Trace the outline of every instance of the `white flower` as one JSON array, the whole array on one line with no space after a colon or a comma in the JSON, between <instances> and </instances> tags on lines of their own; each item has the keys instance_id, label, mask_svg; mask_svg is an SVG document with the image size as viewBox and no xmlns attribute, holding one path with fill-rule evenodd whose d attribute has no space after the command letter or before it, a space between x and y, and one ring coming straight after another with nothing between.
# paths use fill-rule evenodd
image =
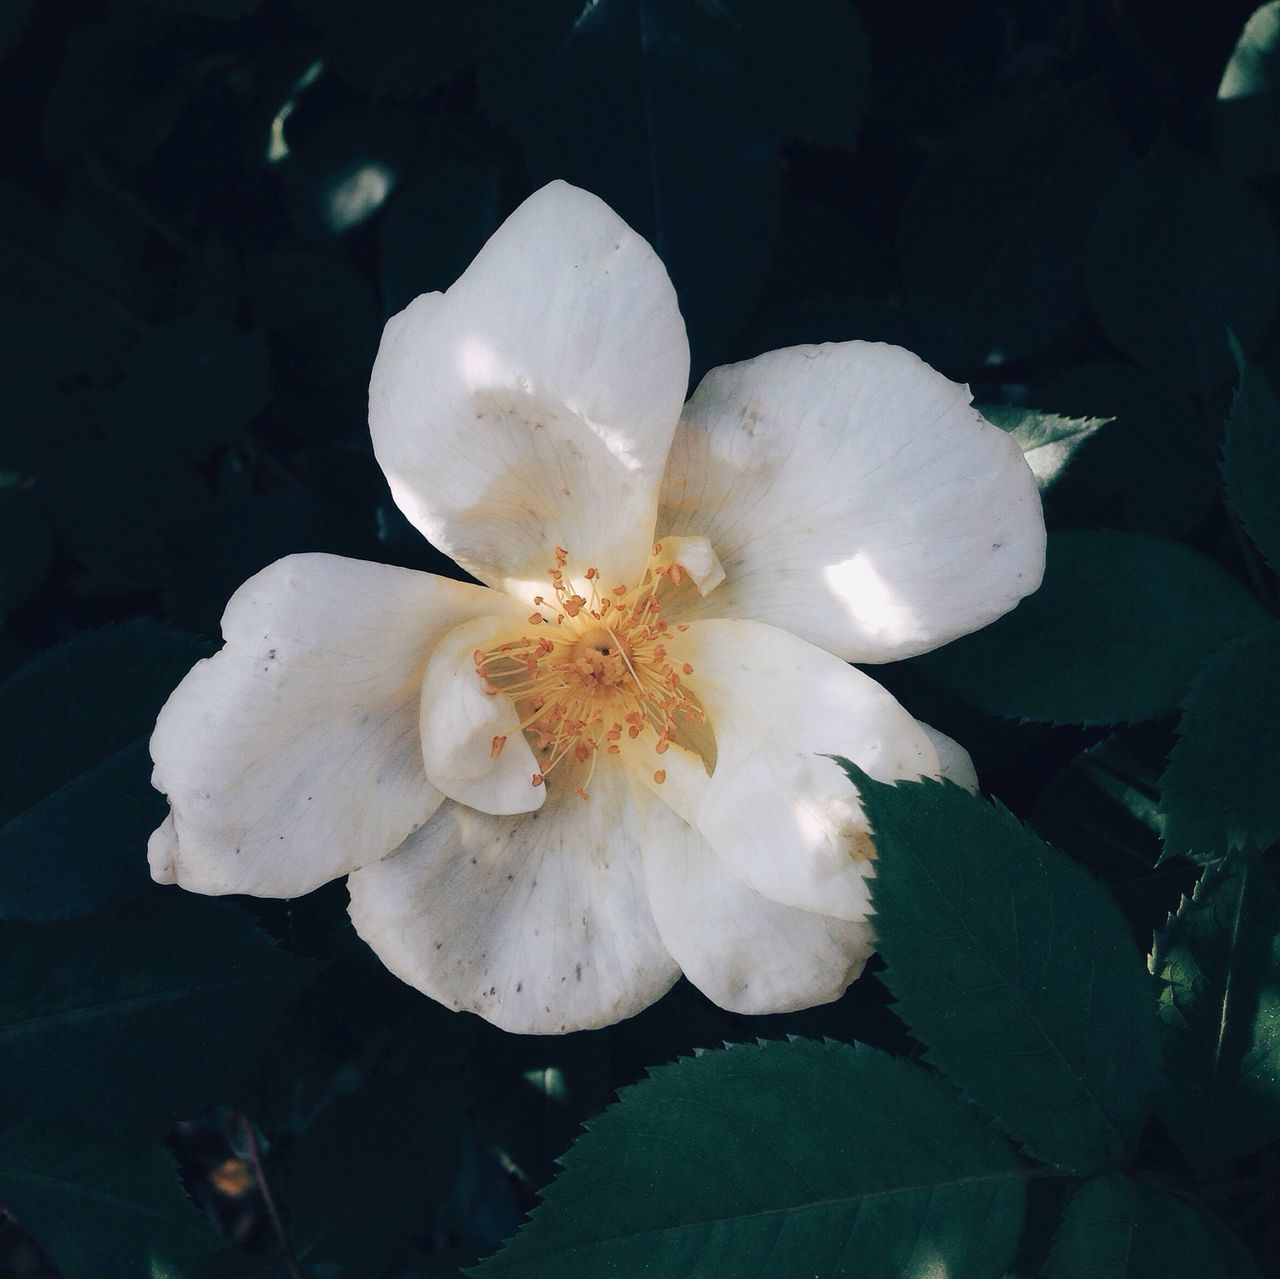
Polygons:
<instances>
[{"instance_id":1,"label":"white flower","mask_svg":"<svg viewBox=\"0 0 1280 1279\"><path fill-rule=\"evenodd\" d=\"M319 554L290 556L251 578L227 605L222 652L192 669L161 713L152 742L156 783L173 809L148 850L154 878L200 892L292 897L348 873L354 927L396 975L436 999L522 1033L600 1026L637 1012L664 993L681 972L720 1006L748 1013L784 1011L838 998L874 948L867 910L872 851L854 790L827 754L844 755L883 781L932 773L975 784L967 755L852 666L916 655L993 621L1040 584L1045 534L1035 482L1015 442L972 409L969 394L900 348L858 342L788 349L710 372L682 413L690 356L674 290L652 249L594 196L555 182L521 205L447 293L421 296L387 324L370 383L372 442L398 505L417 528L487 586Z\"/></svg>"}]
</instances>

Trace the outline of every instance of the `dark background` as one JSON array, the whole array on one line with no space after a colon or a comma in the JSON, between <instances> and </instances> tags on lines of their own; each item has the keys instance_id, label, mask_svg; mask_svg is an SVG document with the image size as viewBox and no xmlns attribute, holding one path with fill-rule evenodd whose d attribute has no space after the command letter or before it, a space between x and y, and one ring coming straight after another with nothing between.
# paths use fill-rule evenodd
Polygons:
<instances>
[{"instance_id":1,"label":"dark background","mask_svg":"<svg viewBox=\"0 0 1280 1279\"><path fill-rule=\"evenodd\" d=\"M225 599L249 574L290 551L320 550L456 574L396 511L370 451L363 401L382 322L421 291L446 288L507 213L543 181L562 176L601 195L654 244L673 277L690 330L695 370L799 342L873 337L909 345L987 402L1114 418L1048 498L1049 526L1138 530L1186 540L1271 597L1219 497L1217 424L1230 389L1225 337L1188 378L1140 358L1142 335L1124 342L1098 216L1140 160L1236 193L1247 179L1265 222L1280 212L1280 187L1213 96L1251 4L1063 0L1006 4L740 0L436 3L409 0L128 0L97 4L8 0L0 15L0 317L0 531L0 676L18 672L2 697L9 810L62 784L48 753L115 765L101 845L55 903L25 870L0 872L0 887L40 900L14 927L61 954L90 936L99 970L139 928L166 935L141 863L141 837L164 807L146 793L145 728L192 657L212 647ZM832 1008L778 1020L729 1017L683 985L651 1012L610 1032L525 1042L437 1009L385 976L346 928L340 885L299 903L216 904L274 935L321 973L284 1021L225 1014L239 1048L188 1096L152 1098L126 1123L107 1078L92 1086L73 1122L111 1142L163 1136L189 1191L222 1233L245 1243L220 1274L266 1274L278 1243L265 1201L245 1178L251 1127L294 1234L341 1275L452 1275L512 1230L584 1119L621 1083L691 1047L784 1032L853 1037L914 1051L873 978ZM1103 743L1106 767L1136 787L1158 775L1173 731L1168 721L1117 732L999 722L968 709L913 664L878 673L910 708L971 748L987 788L1110 881L1144 945L1189 881L1185 869L1152 870L1159 841L1106 798L1079 752ZM1257 298L1240 309L1241 340L1274 376L1278 350L1270 320L1274 280L1260 267ZM225 1054L206 1008L153 1068L182 1075ZM47 1275L24 1231L0 1225L0 1272ZM1245 1225L1259 1254L1276 1243L1275 1210ZM199 940L233 917L193 915L173 935ZM99 819L86 798L65 841ZM438 1143L396 1139L407 1130L448 1132Z\"/></svg>"}]
</instances>

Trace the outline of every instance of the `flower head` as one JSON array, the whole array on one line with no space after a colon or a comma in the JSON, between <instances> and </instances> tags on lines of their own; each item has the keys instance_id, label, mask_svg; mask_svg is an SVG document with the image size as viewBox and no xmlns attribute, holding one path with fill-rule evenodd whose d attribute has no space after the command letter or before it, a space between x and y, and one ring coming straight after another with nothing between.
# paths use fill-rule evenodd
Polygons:
<instances>
[{"instance_id":1,"label":"flower head","mask_svg":"<svg viewBox=\"0 0 1280 1279\"><path fill-rule=\"evenodd\" d=\"M521 1032L555 1032L606 1024L644 1008L684 973L719 1005L746 1013L781 1011L837 998L872 952L868 885L875 855L855 792L828 755L843 755L880 780L940 774L975 783L967 756L853 666L917 655L994 620L1040 584L1045 535L1035 483L1015 443L971 408L968 393L898 347L857 342L787 349L712 371L684 406L690 356L674 291L653 250L594 196L556 182L524 202L447 293L421 296L387 324L369 388L372 441L397 503L414 525L486 586L324 555L295 555L266 568L235 593L223 618L224 649L189 673L161 713L153 739L154 781L172 807L149 847L153 876L199 892L294 896L348 873L354 926L394 973L438 1000Z\"/></svg>"}]
</instances>

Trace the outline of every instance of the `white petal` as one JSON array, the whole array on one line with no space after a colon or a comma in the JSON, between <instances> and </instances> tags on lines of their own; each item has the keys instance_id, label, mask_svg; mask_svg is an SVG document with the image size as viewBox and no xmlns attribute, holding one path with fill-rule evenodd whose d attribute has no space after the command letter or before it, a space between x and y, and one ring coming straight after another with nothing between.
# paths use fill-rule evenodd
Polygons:
<instances>
[{"instance_id":1,"label":"white petal","mask_svg":"<svg viewBox=\"0 0 1280 1279\"><path fill-rule=\"evenodd\" d=\"M658 485L688 383L688 346L673 287L652 248L596 197L558 181L535 193L508 218L446 295L424 295L387 323L370 384L370 419L375 450L401 510L428 538L482 580L528 597L545 591L555 546L568 548L570 577L595 564L609 585L637 580L652 542Z\"/></svg>"},{"instance_id":2,"label":"white petal","mask_svg":"<svg viewBox=\"0 0 1280 1279\"><path fill-rule=\"evenodd\" d=\"M394 567L316 554L291 556L264 569L235 592L222 619L225 648L189 672L161 711L151 743L154 785L170 798L173 832L157 831L150 852L155 877L201 893L293 897L388 853L433 813L443 797L425 778L418 727L420 687L430 649L445 631L471 616L519 608L496 592Z\"/></svg>"},{"instance_id":3,"label":"white petal","mask_svg":"<svg viewBox=\"0 0 1280 1279\"><path fill-rule=\"evenodd\" d=\"M624 735L619 744L621 757L633 781L641 783L675 813L686 824L695 824L699 807L707 792L711 781L701 757L673 741L660 757L654 754L652 740L646 735L646 739L633 741ZM663 781L656 780L660 768Z\"/></svg>"},{"instance_id":4,"label":"white petal","mask_svg":"<svg viewBox=\"0 0 1280 1279\"><path fill-rule=\"evenodd\" d=\"M152 879L159 884L172 884L177 882L176 861L178 846L176 830L171 812L149 837L147 851L149 868Z\"/></svg>"},{"instance_id":5,"label":"white petal","mask_svg":"<svg viewBox=\"0 0 1280 1279\"><path fill-rule=\"evenodd\" d=\"M928 737L938 755L939 767L933 775L952 782L975 794L979 791L979 780L971 757L966 749L953 739L935 728L921 721L917 721Z\"/></svg>"},{"instance_id":6,"label":"white petal","mask_svg":"<svg viewBox=\"0 0 1280 1279\"><path fill-rule=\"evenodd\" d=\"M509 638L511 622L482 617L463 624L444 637L433 652L423 681L421 713L423 757L429 781L448 797L487 813L505 815L534 811L544 803L545 787L532 785L532 777L539 772L539 765L519 726L519 716L512 700L503 694L487 695L472 659L476 649L487 649ZM501 740L501 750L494 755L495 742Z\"/></svg>"},{"instance_id":7,"label":"white petal","mask_svg":"<svg viewBox=\"0 0 1280 1279\"><path fill-rule=\"evenodd\" d=\"M1044 526L1036 483L1015 441L972 409L968 389L951 382L900 347L852 342L783 350L709 372L687 407L667 467L658 532L708 536L728 574L719 591L693 607L693 615L753 618L783 627L851 661L889 661L924 652L993 621L1038 587L1043 572Z\"/></svg>"},{"instance_id":8,"label":"white petal","mask_svg":"<svg viewBox=\"0 0 1280 1279\"><path fill-rule=\"evenodd\" d=\"M696 824L723 862L757 892L789 906L854 922L870 914L868 879L871 869L871 845L854 787L830 755L846 757L879 781L936 774L939 759L925 732L888 692L864 674L798 637L754 621L705 620L691 624L685 637L695 674L686 681L708 712L718 751L715 772L696 813Z\"/></svg>"},{"instance_id":9,"label":"white petal","mask_svg":"<svg viewBox=\"0 0 1280 1279\"><path fill-rule=\"evenodd\" d=\"M691 982L723 1009L750 1015L787 1012L838 999L860 972L874 948L873 931L867 922L849 922L784 906L752 890L724 867L703 838L665 805L652 798L640 808L645 874L650 903L662 941Z\"/></svg>"},{"instance_id":10,"label":"white petal","mask_svg":"<svg viewBox=\"0 0 1280 1279\"><path fill-rule=\"evenodd\" d=\"M663 995L679 974L659 939L644 891L634 807L622 767L599 765L586 802L564 787L553 789L540 812L515 817L491 817L449 802L394 855L349 877L351 917L359 933L396 976L449 1007L474 1012L503 1028L518 1033L557 1033L607 1025L634 1014Z\"/></svg>"}]
</instances>

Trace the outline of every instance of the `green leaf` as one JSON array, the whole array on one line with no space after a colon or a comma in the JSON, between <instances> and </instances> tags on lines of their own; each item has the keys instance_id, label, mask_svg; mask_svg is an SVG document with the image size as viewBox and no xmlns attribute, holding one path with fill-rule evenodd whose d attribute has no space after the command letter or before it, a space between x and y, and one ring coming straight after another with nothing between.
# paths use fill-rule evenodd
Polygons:
<instances>
[{"instance_id":1,"label":"green leaf","mask_svg":"<svg viewBox=\"0 0 1280 1279\"><path fill-rule=\"evenodd\" d=\"M219 1102L271 1045L279 1018L314 967L278 949L237 906L172 890L126 909L68 924L7 924L0 956L0 1100L21 1112L58 1114L65 1123L132 1133L160 1129L174 1117Z\"/></svg>"},{"instance_id":2,"label":"green leaf","mask_svg":"<svg viewBox=\"0 0 1280 1279\"><path fill-rule=\"evenodd\" d=\"M1247 179L1280 170L1280 0L1273 0L1259 7L1248 20L1226 66L1217 91L1216 122L1219 151L1229 171Z\"/></svg>"},{"instance_id":3,"label":"green leaf","mask_svg":"<svg viewBox=\"0 0 1280 1279\"><path fill-rule=\"evenodd\" d=\"M458 1172L459 1076L419 1075L397 1078L378 1077L357 1094L337 1101L303 1132L289 1159L290 1238L298 1261L314 1265L333 1265L344 1279L382 1279L389 1265L405 1250L412 1235L423 1233Z\"/></svg>"},{"instance_id":4,"label":"green leaf","mask_svg":"<svg viewBox=\"0 0 1280 1279\"><path fill-rule=\"evenodd\" d=\"M0 348L0 371L15 382L9 389L8 415L15 421L24 421L25 400L12 404L15 393L33 397L37 379L62 385L82 377L108 377L145 327L137 306L135 275L114 235L95 214L68 203L51 219L29 194L7 185L0 189L0 262L4 267L0 286L0 309L8 340ZM13 443L30 444L20 433Z\"/></svg>"},{"instance_id":5,"label":"green leaf","mask_svg":"<svg viewBox=\"0 0 1280 1279\"><path fill-rule=\"evenodd\" d=\"M1241 861L1206 870L1191 899L1185 900L1156 941L1151 965L1161 983L1160 1002L1168 1083L1159 1105L1159 1114L1187 1157L1199 1168L1212 1172L1280 1137L1280 891L1266 865Z\"/></svg>"},{"instance_id":6,"label":"green leaf","mask_svg":"<svg viewBox=\"0 0 1280 1279\"><path fill-rule=\"evenodd\" d=\"M1083 262L1090 226L1099 203L1124 163L1123 138L1099 85L1088 82L1069 91L1005 103L967 122L929 158L904 212L897 242L909 305L934 319L945 336L939 355L946 363L967 366L1007 362L1035 352L1066 330L1084 306Z\"/></svg>"},{"instance_id":7,"label":"green leaf","mask_svg":"<svg viewBox=\"0 0 1280 1279\"><path fill-rule=\"evenodd\" d=\"M18 1222L35 1238L59 1269L62 1279L179 1279L196 1275L198 1263L217 1247L218 1239L183 1191L173 1159L162 1147L117 1145L86 1139L84 1134L53 1127L45 1120L28 1120L0 1131L0 1199Z\"/></svg>"},{"instance_id":8,"label":"green leaf","mask_svg":"<svg viewBox=\"0 0 1280 1279\"><path fill-rule=\"evenodd\" d=\"M675 284L693 351L694 378L720 353L748 315L764 281L776 234L781 184L776 137L763 113L758 85L739 56L733 30L686 0L600 0L593 4L517 4L503 14L507 37L482 69L481 90L489 109L520 141L535 183L561 177L598 195L652 244Z\"/></svg>"},{"instance_id":9,"label":"green leaf","mask_svg":"<svg viewBox=\"0 0 1280 1279\"><path fill-rule=\"evenodd\" d=\"M877 934L897 1012L928 1049L928 1059L991 1114L1036 1157L1071 1173L1085 1174L1118 1164L1132 1152L1149 1112L1159 1070L1155 1009L1151 982L1123 919L1110 895L1079 866L1041 841L1007 812L949 783L930 781L884 786L847 764L875 839L878 869L872 884Z\"/></svg>"},{"instance_id":10,"label":"green leaf","mask_svg":"<svg viewBox=\"0 0 1280 1279\"><path fill-rule=\"evenodd\" d=\"M814 145L853 148L871 98L871 60L867 33L855 9L841 0L796 0L783 7L769 0L698 0L700 7L733 34L759 94L770 126L782 137L794 137Z\"/></svg>"},{"instance_id":11,"label":"green leaf","mask_svg":"<svg viewBox=\"0 0 1280 1279\"><path fill-rule=\"evenodd\" d=\"M1121 730L1075 757L1053 777L1037 799L1030 813L1030 824L1045 841L1061 849L1105 883L1130 922L1136 940L1146 949L1153 932L1162 926L1184 890L1189 891L1195 875L1184 863L1161 864L1163 818L1159 812L1159 780L1173 740L1173 730L1161 721Z\"/></svg>"},{"instance_id":12,"label":"green leaf","mask_svg":"<svg viewBox=\"0 0 1280 1279\"><path fill-rule=\"evenodd\" d=\"M1264 373L1254 366L1247 364L1232 340L1240 377L1226 423L1223 464L1227 495L1233 509L1250 537L1275 571L1280 572L1280 401Z\"/></svg>"},{"instance_id":13,"label":"green leaf","mask_svg":"<svg viewBox=\"0 0 1280 1279\"><path fill-rule=\"evenodd\" d=\"M564 1159L565 1168L519 1235L475 1272L480 1276L518 1275L523 1279L642 1274L683 1279L749 1274L765 1279L900 1276L934 1270L955 1279L999 1274L1012 1257L1023 1214L1022 1172L1006 1143L926 1071L873 1050L798 1040L717 1051L654 1070L648 1080L620 1091L621 1102L593 1121Z\"/></svg>"},{"instance_id":14,"label":"green leaf","mask_svg":"<svg viewBox=\"0 0 1280 1279\"><path fill-rule=\"evenodd\" d=\"M251 258L246 265L250 294L256 313L269 332L278 380L313 393L318 401L330 398L332 387L356 381L364 392L380 334L380 316L373 294L363 274L336 251L292 249Z\"/></svg>"},{"instance_id":15,"label":"green leaf","mask_svg":"<svg viewBox=\"0 0 1280 1279\"><path fill-rule=\"evenodd\" d=\"M1280 838L1280 795L1275 784L1280 772L1280 723L1274 711L1280 703L1280 624L1273 623L1240 638L1209 660L1192 685L1179 726L1179 737L1161 781L1161 811L1165 821L1165 854L1208 858L1242 850L1262 850Z\"/></svg>"},{"instance_id":16,"label":"green leaf","mask_svg":"<svg viewBox=\"0 0 1280 1279\"><path fill-rule=\"evenodd\" d=\"M164 455L198 459L215 446L231 443L262 409L269 398L270 376L265 346L257 335L244 333L231 324L196 315L156 329L129 355L119 383L98 398L104 429L117 437L134 439L141 447Z\"/></svg>"},{"instance_id":17,"label":"green leaf","mask_svg":"<svg viewBox=\"0 0 1280 1279\"><path fill-rule=\"evenodd\" d=\"M1041 395L1041 405L1072 416L1103 415L1114 418L1054 490L1047 505L1064 527L1125 528L1179 537L1200 525L1218 498L1217 445L1203 415L1189 395L1136 366L1110 361L1096 361L1061 372Z\"/></svg>"},{"instance_id":18,"label":"green leaf","mask_svg":"<svg viewBox=\"0 0 1280 1279\"><path fill-rule=\"evenodd\" d=\"M147 742L158 710L190 666L210 651L205 643L149 623L134 623L88 632L39 657L0 686L0 719L24 729L0 737L0 919L53 920L84 914L128 897L149 886L145 841L167 812L163 798L151 786Z\"/></svg>"},{"instance_id":19,"label":"green leaf","mask_svg":"<svg viewBox=\"0 0 1280 1279\"><path fill-rule=\"evenodd\" d=\"M1013 404L978 405L983 416L1010 434L1020 446L1042 493L1051 489L1064 474L1076 453L1109 419L1097 417L1073 418Z\"/></svg>"},{"instance_id":20,"label":"green leaf","mask_svg":"<svg viewBox=\"0 0 1280 1279\"><path fill-rule=\"evenodd\" d=\"M1265 211L1247 191L1228 185L1212 165L1164 141L1123 181L1105 205L1096 225L1089 256L1089 287L1091 303L1109 337L1124 352L1173 383L1208 395L1232 370L1226 330L1234 331L1247 351L1261 340L1272 314L1280 268L1275 232Z\"/></svg>"},{"instance_id":21,"label":"green leaf","mask_svg":"<svg viewBox=\"0 0 1280 1279\"><path fill-rule=\"evenodd\" d=\"M36 494L28 486L0 482L0 619L26 601L43 583L53 562L54 552L53 533Z\"/></svg>"},{"instance_id":22,"label":"green leaf","mask_svg":"<svg viewBox=\"0 0 1280 1279\"><path fill-rule=\"evenodd\" d=\"M446 290L466 268L500 221L500 170L497 165L455 161L438 164L394 198L380 227L379 279L387 310L396 313L421 293Z\"/></svg>"},{"instance_id":23,"label":"green leaf","mask_svg":"<svg viewBox=\"0 0 1280 1279\"><path fill-rule=\"evenodd\" d=\"M327 59L340 76L357 87L379 95L422 95L431 93L474 61L491 5L468 0L367 0L356 6L345 0L295 0L295 6L322 25Z\"/></svg>"},{"instance_id":24,"label":"green leaf","mask_svg":"<svg viewBox=\"0 0 1280 1279\"><path fill-rule=\"evenodd\" d=\"M1208 1213L1143 1181L1113 1174L1088 1181L1079 1189L1068 1206L1043 1273L1045 1279L1167 1279L1258 1279L1259 1272L1242 1245Z\"/></svg>"},{"instance_id":25,"label":"green leaf","mask_svg":"<svg viewBox=\"0 0 1280 1279\"><path fill-rule=\"evenodd\" d=\"M1050 534L1045 578L1040 590L995 624L917 660L929 676L981 710L1013 718L1064 723L1099 724L1141 720L1176 711L1198 669L1216 650L1267 618L1263 608L1239 582L1209 558L1179 543L1136 533L1075 531Z\"/></svg>"},{"instance_id":26,"label":"green leaf","mask_svg":"<svg viewBox=\"0 0 1280 1279\"><path fill-rule=\"evenodd\" d=\"M207 73L193 60L157 55L126 20L89 23L72 28L58 71L49 90L40 130L46 151L59 164L73 167L81 163L97 166L99 152L134 166L151 157L173 132L181 114L201 88ZM237 0L208 0L225 7Z\"/></svg>"}]
</instances>

